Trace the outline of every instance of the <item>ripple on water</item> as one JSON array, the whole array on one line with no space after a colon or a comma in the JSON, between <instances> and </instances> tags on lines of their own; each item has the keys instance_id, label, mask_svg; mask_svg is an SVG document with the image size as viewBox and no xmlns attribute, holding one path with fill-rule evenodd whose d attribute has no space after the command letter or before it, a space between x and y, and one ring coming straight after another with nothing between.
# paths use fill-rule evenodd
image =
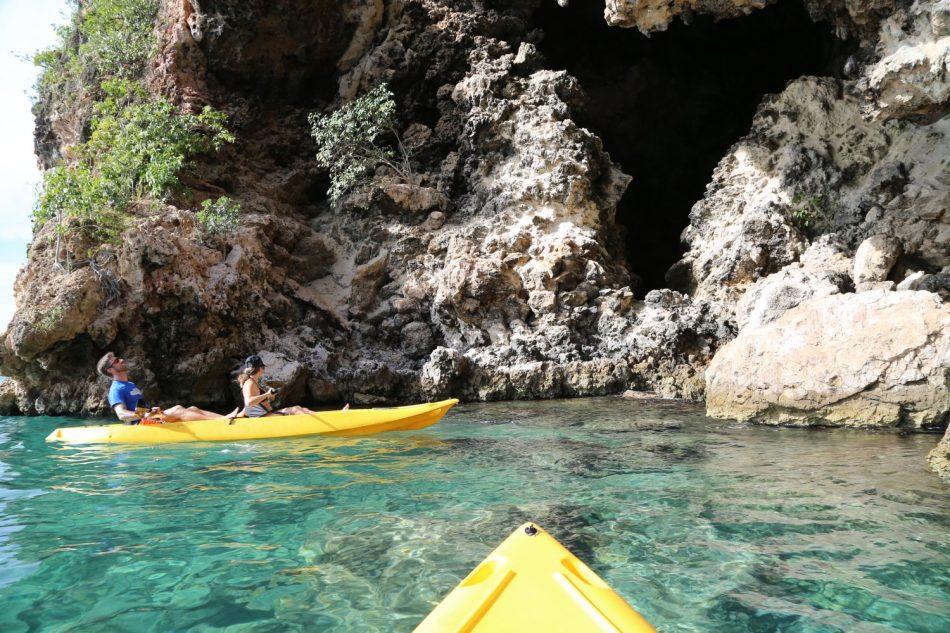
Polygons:
<instances>
[{"instance_id":1,"label":"ripple on water","mask_svg":"<svg viewBox=\"0 0 950 633\"><path fill-rule=\"evenodd\" d=\"M151 447L63 447L42 441L51 428L71 421L48 418L0 419L0 630L410 631L432 606L520 523L531 519L543 525L664 631L950 631L950 494L924 467L924 457L937 437L763 428L706 420L695 406L607 399L458 406L441 424L423 432L365 437Z\"/></svg>"}]
</instances>

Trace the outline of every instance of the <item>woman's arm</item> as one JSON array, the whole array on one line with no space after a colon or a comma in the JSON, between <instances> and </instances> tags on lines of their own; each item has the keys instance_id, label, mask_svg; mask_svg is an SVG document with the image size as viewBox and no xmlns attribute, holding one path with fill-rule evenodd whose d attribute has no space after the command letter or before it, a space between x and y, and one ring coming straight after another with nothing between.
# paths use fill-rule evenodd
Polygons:
<instances>
[{"instance_id":1,"label":"woman's arm","mask_svg":"<svg viewBox=\"0 0 950 633\"><path fill-rule=\"evenodd\" d=\"M276 396L271 390L260 395L258 386L251 380L247 380L243 386L242 389L245 407L255 406L272 399ZM256 390L259 394L253 394Z\"/></svg>"}]
</instances>

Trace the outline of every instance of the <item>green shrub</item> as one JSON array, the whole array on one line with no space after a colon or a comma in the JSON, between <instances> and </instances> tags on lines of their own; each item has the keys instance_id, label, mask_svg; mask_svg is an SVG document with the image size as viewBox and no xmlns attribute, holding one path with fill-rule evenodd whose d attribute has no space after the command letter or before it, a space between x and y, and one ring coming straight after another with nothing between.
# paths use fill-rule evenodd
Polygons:
<instances>
[{"instance_id":1,"label":"green shrub","mask_svg":"<svg viewBox=\"0 0 950 633\"><path fill-rule=\"evenodd\" d=\"M199 114L180 113L169 101L150 98L140 80L156 50L155 23L161 0L69 0L73 13L68 24L57 29L58 45L34 55L34 62L43 68L37 87L41 99L33 110L73 106L80 99L92 100L89 140L65 150L66 159L46 172L33 211L35 230L48 223L55 223L56 261L65 256L67 266L77 262L70 251L77 247L86 250L84 257L91 257L101 244L117 241L126 226L130 213L140 200L166 199L172 195L186 192L179 176L189 169L193 158L235 140L225 127L227 116L208 107ZM219 231L223 218L208 225Z\"/></svg>"},{"instance_id":2,"label":"green shrub","mask_svg":"<svg viewBox=\"0 0 950 633\"><path fill-rule=\"evenodd\" d=\"M137 78L143 74L148 60L155 51L156 41L153 31L159 6L159 0L91 0L84 12L79 28L83 41L79 48L80 56L90 62L101 77Z\"/></svg>"},{"instance_id":3,"label":"green shrub","mask_svg":"<svg viewBox=\"0 0 950 633\"><path fill-rule=\"evenodd\" d=\"M331 186L328 193L332 201L336 201L351 188L363 181L370 170L381 164L388 166L405 180L410 180L412 174L408 155L395 129L395 104L392 94L384 83L368 93L354 100L328 115L310 114L311 133L318 145L316 160L319 165L330 170ZM401 163L397 163L395 153L391 147L381 143L381 137L387 133L392 134L400 147Z\"/></svg>"},{"instance_id":4,"label":"green shrub","mask_svg":"<svg viewBox=\"0 0 950 633\"><path fill-rule=\"evenodd\" d=\"M121 233L130 206L140 198L164 199L185 190L178 176L196 155L220 148L222 144L235 141L226 128L226 115L207 107L198 115L181 113L170 103L164 100L126 103L135 89L123 84L115 84L113 97L98 104L89 141L69 149L72 163L56 166L46 172L33 216L37 228L50 221L56 221L60 234L77 228L98 243L113 241Z\"/></svg>"},{"instance_id":5,"label":"green shrub","mask_svg":"<svg viewBox=\"0 0 950 633\"><path fill-rule=\"evenodd\" d=\"M201 208L196 214L198 231L203 240L208 240L219 237L224 237L230 234L237 228L239 221L240 205L226 196L222 196L215 200L206 200L202 203Z\"/></svg>"},{"instance_id":6,"label":"green shrub","mask_svg":"<svg viewBox=\"0 0 950 633\"><path fill-rule=\"evenodd\" d=\"M43 69L36 88L44 98L71 103L83 94L96 93L101 82L110 78L134 79L143 76L149 57L155 52L156 42L154 30L160 0L71 0L73 13L69 23L57 29L58 43L51 48L38 52L32 60Z\"/></svg>"}]
</instances>

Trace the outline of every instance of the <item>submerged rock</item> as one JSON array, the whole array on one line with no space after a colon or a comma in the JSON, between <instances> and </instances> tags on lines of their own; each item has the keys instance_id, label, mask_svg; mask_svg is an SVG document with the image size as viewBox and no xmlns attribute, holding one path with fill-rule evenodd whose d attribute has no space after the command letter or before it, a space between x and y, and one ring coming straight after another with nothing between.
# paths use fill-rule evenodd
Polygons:
<instances>
[{"instance_id":1,"label":"submerged rock","mask_svg":"<svg viewBox=\"0 0 950 633\"><path fill-rule=\"evenodd\" d=\"M938 428L950 418L950 307L930 292L872 292L838 295L807 300L770 323L743 329L735 340L720 349L707 369L707 408L709 415L775 424L822 424L848 426L899 426L913 428Z\"/></svg>"}]
</instances>

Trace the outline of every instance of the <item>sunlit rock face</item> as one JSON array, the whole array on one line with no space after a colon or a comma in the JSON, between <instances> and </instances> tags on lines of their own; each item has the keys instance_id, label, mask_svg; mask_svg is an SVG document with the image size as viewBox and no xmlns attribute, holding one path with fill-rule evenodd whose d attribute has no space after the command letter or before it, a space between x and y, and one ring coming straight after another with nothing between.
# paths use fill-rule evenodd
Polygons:
<instances>
[{"instance_id":1,"label":"sunlit rock face","mask_svg":"<svg viewBox=\"0 0 950 633\"><path fill-rule=\"evenodd\" d=\"M645 33L663 30L677 17L687 21L696 13L713 15L719 18L732 18L748 14L757 9L773 4L776 0L650 0L641 1L621 0L607 0L604 14L608 24L624 27L635 27Z\"/></svg>"},{"instance_id":2,"label":"sunlit rock face","mask_svg":"<svg viewBox=\"0 0 950 633\"><path fill-rule=\"evenodd\" d=\"M851 292L926 290L937 303L950 297L950 189L950 128L945 118L949 101L942 82L950 39L943 33L939 3L917 3L880 21L876 47L850 56L842 79L805 77L791 83L782 93L765 99L756 113L750 133L734 145L716 169L705 197L694 206L683 238L689 249L667 275L669 283L735 312L743 346L753 345L761 357L785 367L788 333L777 326L787 311L821 322L839 321L856 330L863 326L850 322L850 304L867 299ZM732 343L719 353L707 373L707 401L712 415L789 423L942 425L947 415L930 405L947 394L943 381L927 379L909 391L901 385L914 381L884 367L874 380L877 390L906 399L904 410L879 393L866 398L846 393L842 406L830 406L820 381L782 379L766 386L752 369L740 376L725 369L739 353ZM817 355L854 345L875 358L894 358L883 349L892 339L882 337L839 345L841 334L819 329L810 334ZM884 297L881 301L894 301L895 332L912 325L899 320L917 317L907 297ZM942 343L927 339L921 342L920 356L940 356ZM804 305L817 305L824 295L822 314L803 313ZM816 375L829 375L816 360L799 368L813 366ZM931 411L918 416L907 411Z\"/></svg>"},{"instance_id":3,"label":"sunlit rock face","mask_svg":"<svg viewBox=\"0 0 950 633\"><path fill-rule=\"evenodd\" d=\"M928 455L928 463L931 469L942 477L945 481L950 481L950 427L943 438L933 450Z\"/></svg>"},{"instance_id":4,"label":"sunlit rock face","mask_svg":"<svg viewBox=\"0 0 950 633\"><path fill-rule=\"evenodd\" d=\"M940 428L950 419L950 307L930 292L891 292L879 290L870 292L842 294L806 300L770 323L745 327L736 338L718 352L707 370L707 407L711 415L776 424L806 424Z\"/></svg>"},{"instance_id":5,"label":"sunlit rock face","mask_svg":"<svg viewBox=\"0 0 950 633\"><path fill-rule=\"evenodd\" d=\"M693 296L717 298L729 304L737 300L751 283L798 261L815 236L832 233L853 252L867 237L883 234L899 241L903 254L897 275L916 267L934 274L950 264L950 228L945 221L948 124L944 121L924 126L903 120L867 121L861 117L861 99L846 92L846 86L832 79L805 78L792 83L782 94L766 99L755 116L751 133L733 147L717 168L705 197L692 208L690 225L682 235L691 248L671 273L671 280L683 281Z\"/></svg>"}]
</instances>

